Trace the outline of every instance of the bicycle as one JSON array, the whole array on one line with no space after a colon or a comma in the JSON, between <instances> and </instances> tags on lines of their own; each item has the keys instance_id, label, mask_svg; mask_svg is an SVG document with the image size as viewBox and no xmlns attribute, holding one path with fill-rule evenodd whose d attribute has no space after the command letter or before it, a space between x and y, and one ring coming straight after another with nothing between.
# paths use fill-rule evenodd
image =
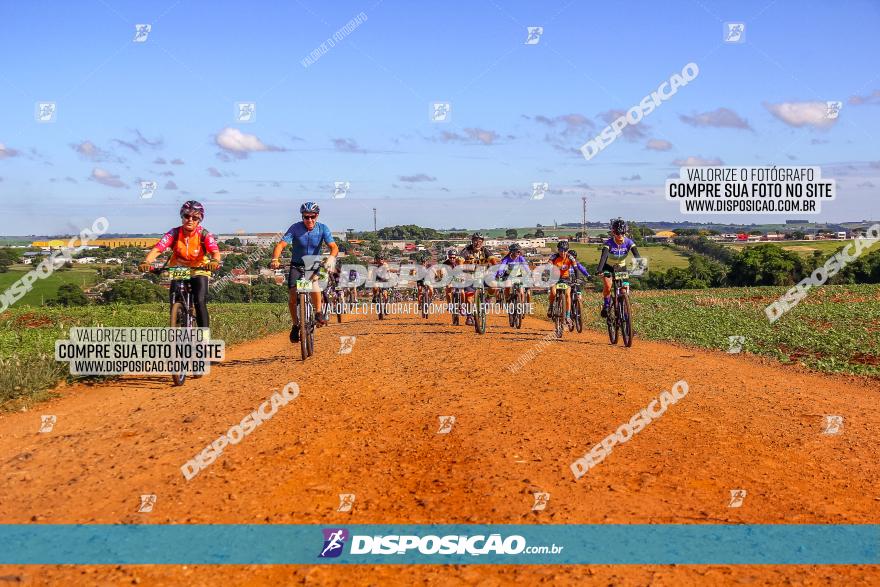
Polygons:
<instances>
[{"instance_id":1,"label":"bicycle","mask_svg":"<svg viewBox=\"0 0 880 587\"><path fill-rule=\"evenodd\" d=\"M336 315L338 324L342 322L342 316L344 312L345 304L345 296L339 285L336 277L331 275L329 279L327 288L322 293L324 302L327 308L332 310Z\"/></svg>"},{"instance_id":2,"label":"bicycle","mask_svg":"<svg viewBox=\"0 0 880 587\"><path fill-rule=\"evenodd\" d=\"M192 300L191 279L193 270L207 270L205 266L193 267L164 267L151 269L150 273L158 275L167 273L171 281L170 286L170 315L169 326L173 328L183 328L192 329L196 323L195 312L195 307ZM170 375L175 386L182 386L187 376L187 370L185 369L179 373Z\"/></svg>"},{"instance_id":3,"label":"bicycle","mask_svg":"<svg viewBox=\"0 0 880 587\"><path fill-rule=\"evenodd\" d=\"M556 285L556 292L553 304L551 306L551 315L553 319L556 338L561 338L565 329L566 324L564 304L565 296L565 291L571 287L568 283L560 281Z\"/></svg>"},{"instance_id":4,"label":"bicycle","mask_svg":"<svg viewBox=\"0 0 880 587\"><path fill-rule=\"evenodd\" d=\"M297 317L301 350L301 357L303 361L314 354L314 334L317 324L314 307L311 300L311 294L314 282L321 280L327 277L326 269L324 268L322 260L316 260L310 269L304 271L302 277L294 282L297 293ZM307 271L312 273L311 278L304 278Z\"/></svg>"},{"instance_id":5,"label":"bicycle","mask_svg":"<svg viewBox=\"0 0 880 587\"><path fill-rule=\"evenodd\" d=\"M458 287L453 287L452 296L451 312L452 316L452 323L455 327L460 324L460 317L463 309L464 299L462 288Z\"/></svg>"},{"instance_id":6,"label":"bicycle","mask_svg":"<svg viewBox=\"0 0 880 587\"><path fill-rule=\"evenodd\" d=\"M379 288L379 292L374 292L372 302L376 308L379 320L383 320L387 313L387 306L389 302L389 297L387 288Z\"/></svg>"},{"instance_id":7,"label":"bicycle","mask_svg":"<svg viewBox=\"0 0 880 587\"><path fill-rule=\"evenodd\" d=\"M569 332L574 331L576 329L578 333L581 333L583 329L582 306L581 302L582 298L581 286L582 286L580 279L576 277L572 280L571 287L571 321L569 325Z\"/></svg>"},{"instance_id":8,"label":"bicycle","mask_svg":"<svg viewBox=\"0 0 880 587\"><path fill-rule=\"evenodd\" d=\"M474 287L475 288L474 297L474 309L473 316L475 331L478 334L485 334L487 327L487 321L485 285L482 279L475 280Z\"/></svg>"},{"instance_id":9,"label":"bicycle","mask_svg":"<svg viewBox=\"0 0 880 587\"><path fill-rule=\"evenodd\" d=\"M610 343L616 346L618 339L618 333L622 336L625 347L631 347L633 340L631 307L629 297L630 285L629 280L629 272L624 271L611 271L612 282L611 297L611 303L607 313L606 322Z\"/></svg>"},{"instance_id":10,"label":"bicycle","mask_svg":"<svg viewBox=\"0 0 880 587\"><path fill-rule=\"evenodd\" d=\"M433 288L424 283L420 283L418 287L418 299L421 316L426 319L428 318L430 306L433 298Z\"/></svg>"}]
</instances>

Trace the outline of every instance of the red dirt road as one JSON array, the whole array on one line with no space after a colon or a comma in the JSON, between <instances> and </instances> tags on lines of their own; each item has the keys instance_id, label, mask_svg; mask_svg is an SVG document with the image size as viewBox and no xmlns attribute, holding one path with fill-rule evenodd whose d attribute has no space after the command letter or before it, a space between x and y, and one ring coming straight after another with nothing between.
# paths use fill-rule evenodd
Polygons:
<instances>
[{"instance_id":1,"label":"red dirt road","mask_svg":"<svg viewBox=\"0 0 880 587\"><path fill-rule=\"evenodd\" d=\"M484 337L439 315L425 320L412 316L363 317L318 330L315 356L303 364L284 334L232 347L210 375L175 389L165 378L130 377L102 385L77 385L60 389L62 396L26 412L0 416L0 523L558 523L880 523L880 392L876 381L817 374L756 358L637 340L633 348L610 347L603 332L571 333L547 346L515 375L503 369L545 339L551 324L528 318L519 332L508 327L505 318L493 318ZM399 584L430 583L486 585L552 583L641 585L778 584L880 585L879 566L583 566L514 567L510 566L339 566L180 566L0 567L0 585L38 585ZM291 380L299 384L301 395L189 482L179 467ZM679 379L688 382L689 394L576 482L568 466ZM825 414L844 416L842 434L822 435ZM352 512L337 513L340 492L357 494ZM158 495L152 513L137 513L141 493ZM531 512L535 491L551 494L546 511ZM41 413L58 416L52 433L38 433ZM352 354L339 355L339 335L356 336ZM728 508L731 488L748 491L741 508ZM441 414L457 417L450 434L437 434Z\"/></svg>"}]
</instances>

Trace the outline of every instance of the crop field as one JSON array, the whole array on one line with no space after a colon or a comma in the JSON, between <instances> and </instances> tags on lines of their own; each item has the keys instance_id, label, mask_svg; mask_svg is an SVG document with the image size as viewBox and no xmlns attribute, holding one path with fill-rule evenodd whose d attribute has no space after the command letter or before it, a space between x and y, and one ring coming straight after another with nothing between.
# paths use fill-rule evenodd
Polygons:
<instances>
[{"instance_id":1,"label":"crop field","mask_svg":"<svg viewBox=\"0 0 880 587\"><path fill-rule=\"evenodd\" d=\"M105 326L151 327L168 325L168 304L155 303L139 305L113 305L65 308L28 308L17 305L0 315L0 409L9 407L11 402L37 400L46 397L44 391L66 377L67 364L54 362L54 340L67 338L71 326ZM288 309L282 304L216 304L211 304L212 337L233 344L267 335L289 327Z\"/></svg>"},{"instance_id":2,"label":"crop field","mask_svg":"<svg viewBox=\"0 0 880 587\"><path fill-rule=\"evenodd\" d=\"M91 267L75 267L71 269L53 272L48 278L38 279L33 283L33 289L14 304L18 306L40 306L42 302L47 301L55 297L60 286L66 283L73 283L84 289L96 283L98 278L95 268ZM31 271L31 266L17 265L7 273L0 273L0 292L4 291L23 276Z\"/></svg>"},{"instance_id":3,"label":"crop field","mask_svg":"<svg viewBox=\"0 0 880 587\"><path fill-rule=\"evenodd\" d=\"M880 377L880 285L837 285L815 288L793 309L771 325L764 313L764 308L788 290L783 287L768 287L691 290L665 290L633 291L634 330L638 338L673 341L687 345L728 351L730 336L745 336L742 352L768 356L785 363L798 363L815 370L832 373L846 373ZM585 323L591 328L605 331L605 322L599 315L601 299L596 293L586 292L586 314L593 319ZM537 297L537 316L546 317L545 298Z\"/></svg>"}]
</instances>

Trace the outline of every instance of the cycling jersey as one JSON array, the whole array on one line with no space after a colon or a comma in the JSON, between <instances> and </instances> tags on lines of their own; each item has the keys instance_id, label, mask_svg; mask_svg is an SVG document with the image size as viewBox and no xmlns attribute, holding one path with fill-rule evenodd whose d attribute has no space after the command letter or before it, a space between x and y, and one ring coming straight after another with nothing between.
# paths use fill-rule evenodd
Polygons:
<instances>
[{"instance_id":1,"label":"cycling jersey","mask_svg":"<svg viewBox=\"0 0 880 587\"><path fill-rule=\"evenodd\" d=\"M528 263L524 256L520 255L514 258L508 254L503 257L500 263L501 266L495 275L496 279L500 278L507 275L515 269L528 270Z\"/></svg>"},{"instance_id":2,"label":"cycling jersey","mask_svg":"<svg viewBox=\"0 0 880 587\"><path fill-rule=\"evenodd\" d=\"M606 265L622 265L631 250L635 258L640 258L638 250L633 240L625 236L623 243L618 245L612 237L604 242L598 268L598 272L604 271Z\"/></svg>"},{"instance_id":3,"label":"cycling jersey","mask_svg":"<svg viewBox=\"0 0 880 587\"><path fill-rule=\"evenodd\" d=\"M589 277L589 274L582 264L570 256L563 257L560 253L555 253L550 258L550 262L560 270L560 279L569 279L572 269L579 271L585 276Z\"/></svg>"},{"instance_id":4,"label":"cycling jersey","mask_svg":"<svg viewBox=\"0 0 880 587\"><path fill-rule=\"evenodd\" d=\"M335 242L328 227L324 223L316 222L315 227L310 231L305 227L304 223L301 221L290 226L282 238L283 241L292 246L292 264L297 265L304 265L303 256L320 255L322 242L328 244Z\"/></svg>"},{"instance_id":5,"label":"cycling jersey","mask_svg":"<svg viewBox=\"0 0 880 587\"><path fill-rule=\"evenodd\" d=\"M175 227L163 235L154 247L161 253L171 248L172 254L167 266L177 266L194 267L204 265L207 261L207 253L213 253L220 250L213 234L201 227L187 235L182 227Z\"/></svg>"},{"instance_id":6,"label":"cycling jersey","mask_svg":"<svg viewBox=\"0 0 880 587\"><path fill-rule=\"evenodd\" d=\"M459 254L459 256L466 259L473 258L474 260L473 264L487 264L492 254L487 247L483 246L478 249L475 249L472 244L464 247Z\"/></svg>"}]
</instances>

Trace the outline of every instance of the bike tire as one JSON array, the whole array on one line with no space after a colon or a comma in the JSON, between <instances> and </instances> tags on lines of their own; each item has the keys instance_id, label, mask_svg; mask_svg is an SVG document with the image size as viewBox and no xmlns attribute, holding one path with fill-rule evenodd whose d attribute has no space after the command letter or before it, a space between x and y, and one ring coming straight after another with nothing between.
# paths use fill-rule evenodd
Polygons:
<instances>
[{"instance_id":1,"label":"bike tire","mask_svg":"<svg viewBox=\"0 0 880 587\"><path fill-rule=\"evenodd\" d=\"M623 295L619 302L621 309L620 316L621 330L624 346L628 348L632 346L633 340L631 307L628 295Z\"/></svg>"},{"instance_id":2,"label":"bike tire","mask_svg":"<svg viewBox=\"0 0 880 587\"><path fill-rule=\"evenodd\" d=\"M336 313L337 323L342 323L344 303L344 297L340 291L336 290L333 296L334 302L333 307Z\"/></svg>"},{"instance_id":3,"label":"bike tire","mask_svg":"<svg viewBox=\"0 0 880 587\"><path fill-rule=\"evenodd\" d=\"M608 315L606 319L606 324L610 342L612 345L616 345L618 340L618 325L616 313L616 300L613 300L608 309Z\"/></svg>"},{"instance_id":4,"label":"bike tire","mask_svg":"<svg viewBox=\"0 0 880 587\"><path fill-rule=\"evenodd\" d=\"M581 333L583 326L582 321L581 308L580 295L572 296L571 309L571 316L574 328L578 333Z\"/></svg>"},{"instance_id":5,"label":"bike tire","mask_svg":"<svg viewBox=\"0 0 880 587\"><path fill-rule=\"evenodd\" d=\"M561 339L565 328L564 321L564 312L560 298L560 294L558 292L553 304L553 311L554 331L556 338Z\"/></svg>"},{"instance_id":6,"label":"bike tire","mask_svg":"<svg viewBox=\"0 0 880 587\"><path fill-rule=\"evenodd\" d=\"M183 303L177 302L172 305L170 315L170 326L174 328L186 328L190 327L187 314L186 309ZM183 370L183 372L171 375L174 386L182 386L186 380L187 372Z\"/></svg>"},{"instance_id":7,"label":"bike tire","mask_svg":"<svg viewBox=\"0 0 880 587\"><path fill-rule=\"evenodd\" d=\"M485 334L487 325L487 319L483 301L483 295L482 291L478 291L474 297L475 303L474 324L475 330L477 334Z\"/></svg>"},{"instance_id":8,"label":"bike tire","mask_svg":"<svg viewBox=\"0 0 880 587\"><path fill-rule=\"evenodd\" d=\"M309 326L309 305L308 294L299 293L299 297L297 310L299 323L299 332L301 351L301 360L304 361L311 355L311 347L309 339L311 334Z\"/></svg>"}]
</instances>

